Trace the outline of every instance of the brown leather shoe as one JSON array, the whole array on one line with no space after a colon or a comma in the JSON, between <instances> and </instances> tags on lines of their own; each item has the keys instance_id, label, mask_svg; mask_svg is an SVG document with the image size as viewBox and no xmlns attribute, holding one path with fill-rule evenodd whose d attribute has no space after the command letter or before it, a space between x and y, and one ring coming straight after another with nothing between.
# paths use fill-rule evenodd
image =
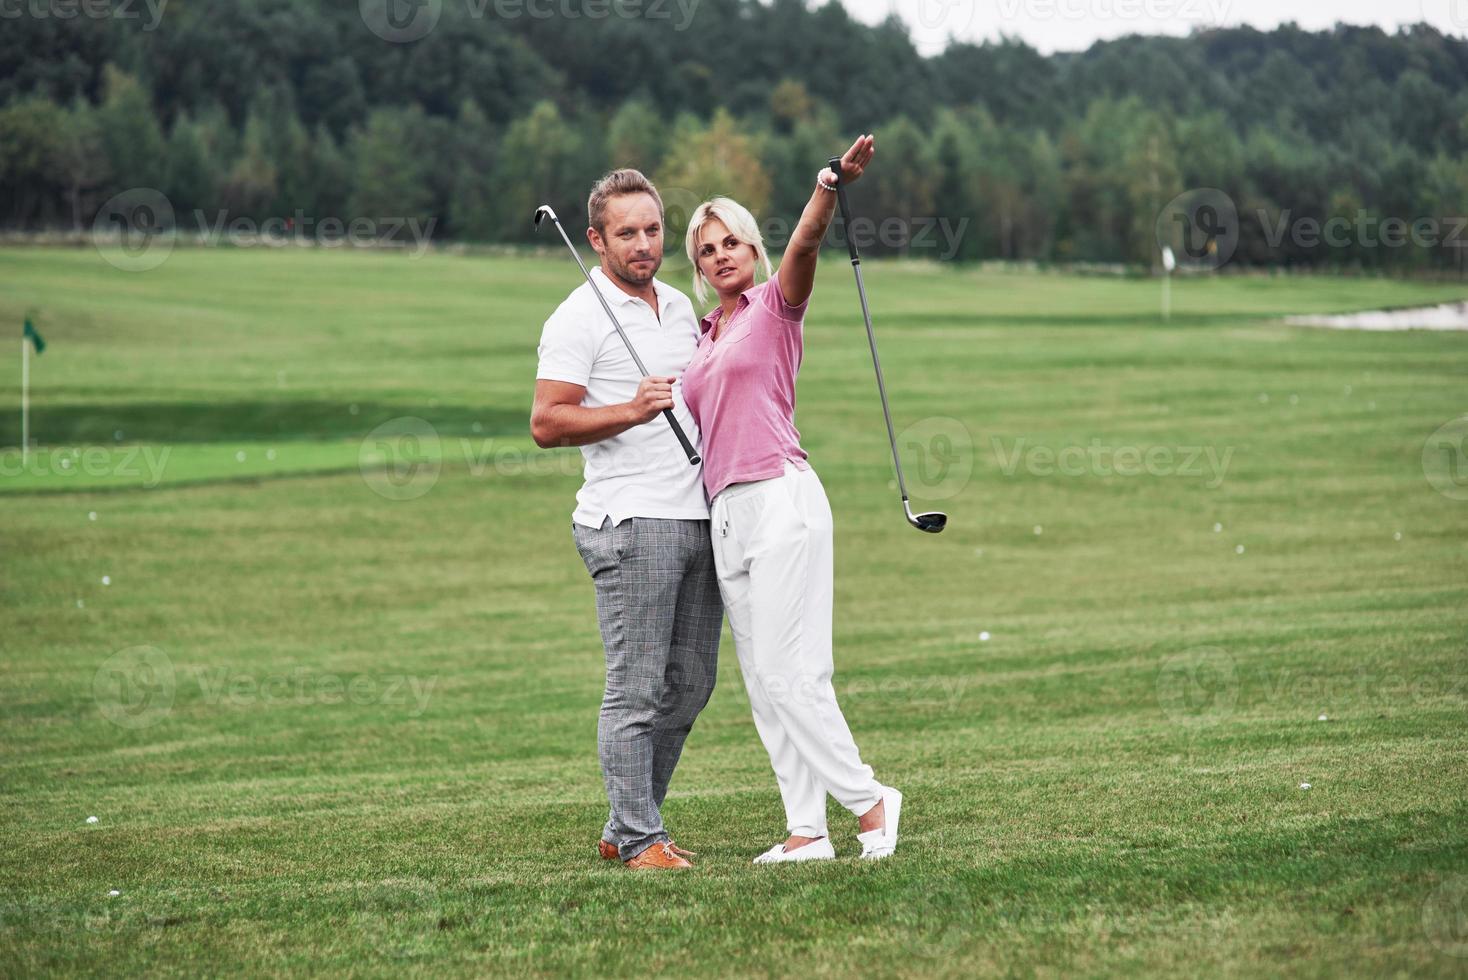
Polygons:
<instances>
[{"instance_id":1,"label":"brown leather shoe","mask_svg":"<svg viewBox=\"0 0 1468 980\"><path fill-rule=\"evenodd\" d=\"M626 867L633 870L656 870L691 869L692 865L673 851L667 842L659 842L645 849L631 860L624 862Z\"/></svg>"},{"instance_id":2,"label":"brown leather shoe","mask_svg":"<svg viewBox=\"0 0 1468 980\"><path fill-rule=\"evenodd\" d=\"M598 840L598 850L601 857L606 860L619 860L619 852L617 846L605 840ZM670 840L668 844L675 854L686 859L697 856L695 852L683 849Z\"/></svg>"}]
</instances>

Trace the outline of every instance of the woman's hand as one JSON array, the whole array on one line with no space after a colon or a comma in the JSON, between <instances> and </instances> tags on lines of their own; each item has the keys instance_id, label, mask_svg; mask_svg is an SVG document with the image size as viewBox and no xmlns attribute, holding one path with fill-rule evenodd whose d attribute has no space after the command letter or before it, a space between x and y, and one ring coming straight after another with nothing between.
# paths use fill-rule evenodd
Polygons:
<instances>
[{"instance_id":1,"label":"woman's hand","mask_svg":"<svg viewBox=\"0 0 1468 980\"><path fill-rule=\"evenodd\" d=\"M818 186L813 191L785 251L778 273L779 287L788 306L800 307L811 295L821 245L833 218L838 196ZM874 155L874 135L860 136L842 158L842 183L852 183L859 179ZM828 186L836 182L836 176L829 167L820 172L821 181Z\"/></svg>"},{"instance_id":2,"label":"woman's hand","mask_svg":"<svg viewBox=\"0 0 1468 980\"><path fill-rule=\"evenodd\" d=\"M842 180L848 184L853 183L860 179L875 153L875 135L860 136L842 158ZM821 180L826 183L836 183L836 176L829 167L821 172Z\"/></svg>"}]
</instances>

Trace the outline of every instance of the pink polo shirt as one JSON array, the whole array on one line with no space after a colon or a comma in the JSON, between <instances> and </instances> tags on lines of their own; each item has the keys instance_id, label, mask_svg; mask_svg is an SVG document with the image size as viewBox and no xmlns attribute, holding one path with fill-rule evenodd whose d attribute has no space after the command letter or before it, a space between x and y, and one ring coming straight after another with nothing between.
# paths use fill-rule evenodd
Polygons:
<instances>
[{"instance_id":1,"label":"pink polo shirt","mask_svg":"<svg viewBox=\"0 0 1468 980\"><path fill-rule=\"evenodd\" d=\"M787 458L803 471L810 468L795 425L796 379L803 356L803 320L809 301L795 308L786 303L776 277L745 291L716 342L712 332L722 312L718 307L703 318L697 351L681 377L685 401L702 434L703 482L709 502L732 484L780 477Z\"/></svg>"}]
</instances>

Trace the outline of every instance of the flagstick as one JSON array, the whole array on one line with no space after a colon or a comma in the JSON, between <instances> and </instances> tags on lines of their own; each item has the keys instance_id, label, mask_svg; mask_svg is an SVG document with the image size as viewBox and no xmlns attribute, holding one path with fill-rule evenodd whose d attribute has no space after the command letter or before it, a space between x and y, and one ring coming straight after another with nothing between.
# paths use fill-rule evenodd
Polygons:
<instances>
[{"instance_id":1,"label":"flagstick","mask_svg":"<svg viewBox=\"0 0 1468 980\"><path fill-rule=\"evenodd\" d=\"M1164 321L1170 321L1171 315L1171 272L1166 272L1164 278L1162 288L1162 314Z\"/></svg>"},{"instance_id":2,"label":"flagstick","mask_svg":"<svg viewBox=\"0 0 1468 980\"><path fill-rule=\"evenodd\" d=\"M22 465L25 466L28 460L29 438L28 412L29 358L28 339L23 336L21 340L23 369L22 374Z\"/></svg>"}]
</instances>

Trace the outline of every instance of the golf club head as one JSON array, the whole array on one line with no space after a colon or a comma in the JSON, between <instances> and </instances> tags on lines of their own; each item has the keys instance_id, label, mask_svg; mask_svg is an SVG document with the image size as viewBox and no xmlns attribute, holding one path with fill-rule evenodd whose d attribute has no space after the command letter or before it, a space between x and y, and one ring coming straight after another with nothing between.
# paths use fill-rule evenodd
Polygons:
<instances>
[{"instance_id":1,"label":"golf club head","mask_svg":"<svg viewBox=\"0 0 1468 980\"><path fill-rule=\"evenodd\" d=\"M541 205L534 214L534 223L537 229L540 227L543 219L549 217L553 222L559 220L552 208L548 205Z\"/></svg>"},{"instance_id":2,"label":"golf club head","mask_svg":"<svg viewBox=\"0 0 1468 980\"><path fill-rule=\"evenodd\" d=\"M925 532L936 534L942 532L946 526L947 520L947 514L940 512L926 512L914 515L908 502L903 500L904 509L908 522L915 528Z\"/></svg>"}]
</instances>

